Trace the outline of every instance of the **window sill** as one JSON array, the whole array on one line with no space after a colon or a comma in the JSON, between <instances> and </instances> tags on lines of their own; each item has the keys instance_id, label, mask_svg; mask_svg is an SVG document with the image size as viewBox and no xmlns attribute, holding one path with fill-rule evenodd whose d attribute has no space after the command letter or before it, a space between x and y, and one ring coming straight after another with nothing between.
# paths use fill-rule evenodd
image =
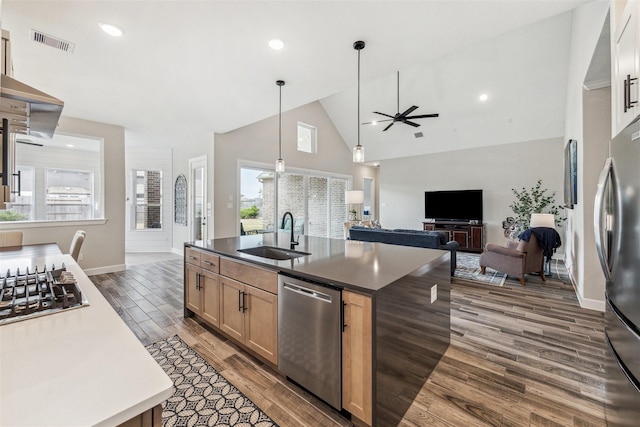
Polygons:
<instances>
[{"instance_id":1,"label":"window sill","mask_svg":"<svg viewBox=\"0 0 640 427\"><path fill-rule=\"evenodd\" d=\"M8 221L0 222L0 230L26 229L33 228L58 227L72 227L88 225L105 225L109 219L103 218L101 219L84 220L54 221L41 220L37 221Z\"/></svg>"}]
</instances>

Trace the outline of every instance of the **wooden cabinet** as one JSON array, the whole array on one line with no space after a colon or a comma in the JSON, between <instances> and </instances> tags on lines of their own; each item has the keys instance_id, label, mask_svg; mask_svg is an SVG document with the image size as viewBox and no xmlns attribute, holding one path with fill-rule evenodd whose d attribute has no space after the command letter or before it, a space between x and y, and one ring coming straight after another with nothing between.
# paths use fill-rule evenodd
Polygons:
<instances>
[{"instance_id":1,"label":"wooden cabinet","mask_svg":"<svg viewBox=\"0 0 640 427\"><path fill-rule=\"evenodd\" d=\"M220 325L221 330L256 353L277 366L277 295L271 293L226 277L221 277L221 302Z\"/></svg>"},{"instance_id":2,"label":"wooden cabinet","mask_svg":"<svg viewBox=\"0 0 640 427\"><path fill-rule=\"evenodd\" d=\"M127 421L119 425L118 427L162 427L162 405L158 405L146 411L139 415L134 417Z\"/></svg>"},{"instance_id":3,"label":"wooden cabinet","mask_svg":"<svg viewBox=\"0 0 640 427\"><path fill-rule=\"evenodd\" d=\"M198 315L209 323L214 326L219 327L220 297L219 277L217 273L219 266L219 257L215 255L207 253L191 248L185 248L185 268L184 279L185 301L185 309L189 310L194 314ZM186 311L184 315L189 315Z\"/></svg>"},{"instance_id":4,"label":"wooden cabinet","mask_svg":"<svg viewBox=\"0 0 640 427\"><path fill-rule=\"evenodd\" d=\"M464 222L457 223L455 222L423 222L423 229L427 231L438 231L446 233L447 241L456 241L459 245L458 250L470 252L482 252L485 244L485 239L484 224L471 224Z\"/></svg>"},{"instance_id":5,"label":"wooden cabinet","mask_svg":"<svg viewBox=\"0 0 640 427\"><path fill-rule=\"evenodd\" d=\"M184 277L185 299L185 317L194 314L245 347L274 365L277 365L277 272L261 268L190 247L185 247L185 272Z\"/></svg>"},{"instance_id":6,"label":"wooden cabinet","mask_svg":"<svg viewBox=\"0 0 640 427\"><path fill-rule=\"evenodd\" d=\"M342 294L344 307L344 325L342 344L342 376L342 404L343 408L368 425L372 425L373 396L372 394L373 386L372 382L373 366L372 337L372 298L344 290Z\"/></svg>"}]
</instances>

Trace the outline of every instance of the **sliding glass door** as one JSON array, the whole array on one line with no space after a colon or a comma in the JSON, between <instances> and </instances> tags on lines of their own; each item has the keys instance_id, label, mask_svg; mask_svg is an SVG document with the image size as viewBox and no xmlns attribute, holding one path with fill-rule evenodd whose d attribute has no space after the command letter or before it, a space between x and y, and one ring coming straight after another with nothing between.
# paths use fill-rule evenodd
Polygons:
<instances>
[{"instance_id":1,"label":"sliding glass door","mask_svg":"<svg viewBox=\"0 0 640 427\"><path fill-rule=\"evenodd\" d=\"M294 218L294 233L320 237L343 238L343 224L347 217L344 193L348 185L347 178L303 172L276 174L271 170L248 167L241 167L240 174L241 207L240 214L241 234L253 234L269 232L282 228L281 220L285 212L291 212ZM288 218L283 229L291 230L290 220Z\"/></svg>"}]
</instances>

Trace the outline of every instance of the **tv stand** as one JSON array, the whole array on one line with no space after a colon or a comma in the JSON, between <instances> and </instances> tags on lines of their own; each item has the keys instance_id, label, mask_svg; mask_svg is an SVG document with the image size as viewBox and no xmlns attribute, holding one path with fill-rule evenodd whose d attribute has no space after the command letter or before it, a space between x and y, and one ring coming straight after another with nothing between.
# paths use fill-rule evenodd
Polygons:
<instances>
[{"instance_id":1,"label":"tv stand","mask_svg":"<svg viewBox=\"0 0 640 427\"><path fill-rule=\"evenodd\" d=\"M429 231L441 231L447 233L447 241L457 241L459 245L459 250L464 251L482 253L485 243L485 235L484 224L471 224L467 222L436 221L429 222L424 221L423 224L423 229Z\"/></svg>"}]
</instances>

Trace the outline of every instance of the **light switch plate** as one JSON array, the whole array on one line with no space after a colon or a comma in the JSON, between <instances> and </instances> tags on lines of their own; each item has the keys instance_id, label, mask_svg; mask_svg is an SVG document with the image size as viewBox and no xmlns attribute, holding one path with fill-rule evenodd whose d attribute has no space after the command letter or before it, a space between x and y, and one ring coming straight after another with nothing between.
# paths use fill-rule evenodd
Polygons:
<instances>
[{"instance_id":1,"label":"light switch plate","mask_svg":"<svg viewBox=\"0 0 640 427\"><path fill-rule=\"evenodd\" d=\"M431 303L434 303L437 299L437 284L434 284L431 288Z\"/></svg>"}]
</instances>

